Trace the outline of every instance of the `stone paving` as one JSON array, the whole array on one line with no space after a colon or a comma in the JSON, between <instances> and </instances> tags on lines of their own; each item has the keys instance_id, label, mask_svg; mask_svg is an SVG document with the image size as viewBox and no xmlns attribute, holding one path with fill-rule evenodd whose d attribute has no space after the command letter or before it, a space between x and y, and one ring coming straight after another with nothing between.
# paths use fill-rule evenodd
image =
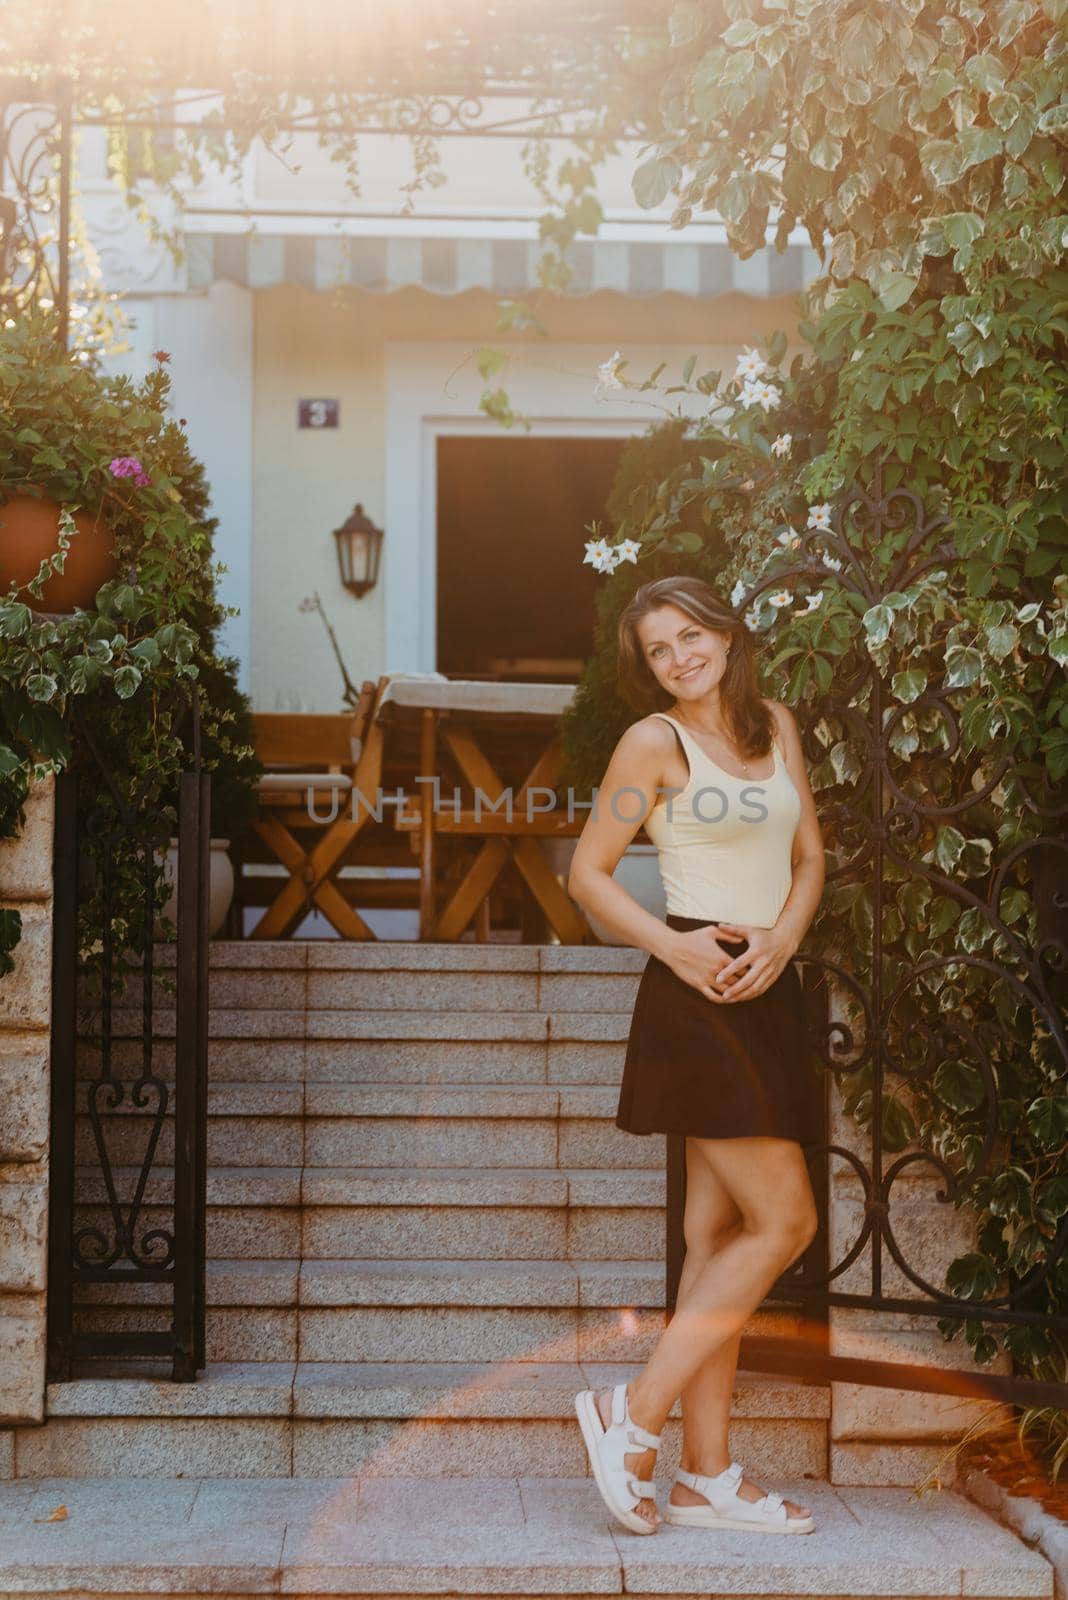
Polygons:
<instances>
[{"instance_id":1,"label":"stone paving","mask_svg":"<svg viewBox=\"0 0 1068 1600\"><path fill-rule=\"evenodd\" d=\"M636 1593L696 1596L1047 1597L1053 1594L1052 1567L974 1504L950 1490L918 1499L906 1489L834 1488L824 1483L782 1486L815 1509L816 1532L792 1538L664 1527L653 1537L634 1536L611 1522L590 1479L500 1478L471 1479L350 1478L326 1480L25 1480L0 1483L0 1594L282 1594L409 1595L436 1593L533 1596ZM67 1508L65 1520L46 1521L59 1505Z\"/></svg>"}]
</instances>

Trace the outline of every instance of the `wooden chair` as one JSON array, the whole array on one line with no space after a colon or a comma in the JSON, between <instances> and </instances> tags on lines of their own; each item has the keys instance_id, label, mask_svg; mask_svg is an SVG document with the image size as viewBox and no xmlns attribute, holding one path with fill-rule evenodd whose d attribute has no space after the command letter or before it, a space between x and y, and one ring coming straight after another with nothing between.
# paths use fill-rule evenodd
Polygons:
<instances>
[{"instance_id":1,"label":"wooden chair","mask_svg":"<svg viewBox=\"0 0 1068 1600\"><path fill-rule=\"evenodd\" d=\"M361 805L353 817L352 789L372 799L379 788L382 764L382 730L377 721L378 702L388 678L363 683L358 703L352 712L333 714L255 713L256 752L266 769L258 784L261 814L251 827L273 856L284 865L290 875L250 935L255 939L285 939L310 910L318 908L342 937L367 940L376 936L342 892L334 876L346 852L371 815ZM297 836L312 830L312 840L305 846Z\"/></svg>"}]
</instances>

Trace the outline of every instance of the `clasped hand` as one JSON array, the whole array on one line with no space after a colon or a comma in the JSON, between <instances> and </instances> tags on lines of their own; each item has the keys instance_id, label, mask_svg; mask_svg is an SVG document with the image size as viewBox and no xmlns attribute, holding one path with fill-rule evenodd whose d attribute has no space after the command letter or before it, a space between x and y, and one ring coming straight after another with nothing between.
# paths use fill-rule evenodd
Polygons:
<instances>
[{"instance_id":1,"label":"clasped hand","mask_svg":"<svg viewBox=\"0 0 1068 1600\"><path fill-rule=\"evenodd\" d=\"M717 1004L726 1004L753 998L771 986L782 972L794 952L791 943L774 929L757 928L720 922L704 928L679 933L677 946L669 964L679 977ZM736 942L743 938L748 940L747 948L732 957L719 941Z\"/></svg>"}]
</instances>

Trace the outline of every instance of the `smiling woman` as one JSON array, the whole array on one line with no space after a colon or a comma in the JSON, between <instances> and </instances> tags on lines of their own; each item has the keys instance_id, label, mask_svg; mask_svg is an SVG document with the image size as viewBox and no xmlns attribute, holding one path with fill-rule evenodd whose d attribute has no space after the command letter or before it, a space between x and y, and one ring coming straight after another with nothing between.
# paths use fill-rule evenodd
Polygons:
<instances>
[{"instance_id":1,"label":"smiling woman","mask_svg":"<svg viewBox=\"0 0 1068 1600\"><path fill-rule=\"evenodd\" d=\"M801 1534L815 1526L807 1509L750 1484L728 1450L727 1425L741 1329L772 1283L812 1243L817 1213L801 1146L817 1137L820 1094L798 1044L803 1035L801 982L791 958L820 901L824 850L792 713L758 694L752 637L743 623L700 578L668 577L642 585L619 617L618 671L624 694L635 706L664 705L625 730L599 790L609 801L591 814L575 852L568 888L581 903L650 954L636 995L615 1122L625 1132L680 1134L686 1141L686 1256L673 1318L643 1372L632 1383L576 1396L577 1413L601 1495L618 1521L638 1534L653 1532L659 1521L649 1486L661 1426L683 1390L683 1452L665 1517L671 1523ZM611 874L642 820L658 851L669 911L663 922L638 905ZM614 800L624 793L643 802L623 815Z\"/></svg>"}]
</instances>

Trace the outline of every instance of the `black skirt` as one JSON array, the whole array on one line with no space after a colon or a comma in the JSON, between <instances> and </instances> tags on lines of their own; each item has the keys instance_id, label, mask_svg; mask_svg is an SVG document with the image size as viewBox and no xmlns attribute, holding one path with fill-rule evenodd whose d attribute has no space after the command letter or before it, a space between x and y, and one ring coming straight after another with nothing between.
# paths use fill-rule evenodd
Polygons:
<instances>
[{"instance_id":1,"label":"black skirt","mask_svg":"<svg viewBox=\"0 0 1068 1600\"><path fill-rule=\"evenodd\" d=\"M769 988L748 1000L719 1005L677 976L670 967L651 954L639 984L629 1035L615 1123L620 1129L637 1134L666 1133L710 1138L775 1137L813 1143L821 1121L822 1091L805 1033L804 1000L799 974L792 959ZM683 931L711 925L709 921L667 914L667 925ZM732 956L749 948L747 939L723 940Z\"/></svg>"}]
</instances>

